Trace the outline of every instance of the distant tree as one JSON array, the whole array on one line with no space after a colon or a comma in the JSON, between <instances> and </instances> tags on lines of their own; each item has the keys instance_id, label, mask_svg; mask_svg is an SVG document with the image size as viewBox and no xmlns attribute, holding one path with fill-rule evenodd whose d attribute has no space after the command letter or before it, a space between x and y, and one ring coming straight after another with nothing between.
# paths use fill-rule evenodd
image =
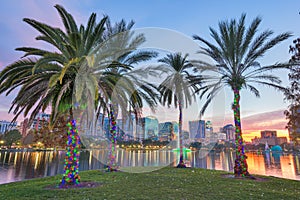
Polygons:
<instances>
[{"instance_id":1,"label":"distant tree","mask_svg":"<svg viewBox=\"0 0 300 200\"><path fill-rule=\"evenodd\" d=\"M198 142L192 142L189 147L196 148L196 149L200 149L202 147L202 143Z\"/></svg>"},{"instance_id":2,"label":"distant tree","mask_svg":"<svg viewBox=\"0 0 300 200\"><path fill-rule=\"evenodd\" d=\"M21 140L21 142L23 146L27 146L31 145L31 147L34 143L34 139L35 131L36 130L33 129L29 130L28 134L25 135Z\"/></svg>"},{"instance_id":3,"label":"distant tree","mask_svg":"<svg viewBox=\"0 0 300 200\"><path fill-rule=\"evenodd\" d=\"M152 145L152 140L150 139L143 139L142 142L143 146Z\"/></svg>"},{"instance_id":4,"label":"distant tree","mask_svg":"<svg viewBox=\"0 0 300 200\"><path fill-rule=\"evenodd\" d=\"M46 124L43 125L40 130L36 131L34 131L34 137L33 141L36 143L38 142L42 143L45 148L56 147L66 147L67 134L65 134L65 130L67 129L67 120L63 118L65 117L61 117L55 122L54 126L49 126Z\"/></svg>"},{"instance_id":5,"label":"distant tree","mask_svg":"<svg viewBox=\"0 0 300 200\"><path fill-rule=\"evenodd\" d=\"M22 137L21 132L20 134L19 130L15 129L13 130L8 131L4 134L3 138L4 140L6 145L10 147L8 148L11 148L12 144L18 142Z\"/></svg>"},{"instance_id":6,"label":"distant tree","mask_svg":"<svg viewBox=\"0 0 300 200\"><path fill-rule=\"evenodd\" d=\"M289 46L290 50L289 50L292 55L290 61L290 62L294 64L291 68L289 74L290 86L285 94L285 99L290 102L290 104L288 108L284 113L285 113L286 117L289 121L286 127L289 131L292 142L293 140L296 144L300 144L300 38L299 38L293 41L293 45Z\"/></svg>"}]
</instances>

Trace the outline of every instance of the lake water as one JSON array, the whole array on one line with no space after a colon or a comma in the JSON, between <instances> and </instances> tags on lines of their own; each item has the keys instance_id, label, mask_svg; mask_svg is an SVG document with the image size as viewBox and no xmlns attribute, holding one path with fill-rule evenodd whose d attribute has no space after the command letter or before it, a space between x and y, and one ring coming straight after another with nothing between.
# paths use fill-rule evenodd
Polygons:
<instances>
[{"instance_id":1,"label":"lake water","mask_svg":"<svg viewBox=\"0 0 300 200\"><path fill-rule=\"evenodd\" d=\"M63 173L63 167L65 151L46 151L26 152L22 151L18 152L0 150L0 184L18 181L40 177L51 176ZM267 175L291 179L300 180L300 156L291 154L274 154L258 155L255 153L247 153L248 159L249 173L254 174ZM131 151L119 150L116 155L118 163L122 170L136 173L139 172L144 172L169 165L176 166L178 159L178 154L171 151ZM187 165L191 167L213 169L218 170L233 171L234 152L222 152L218 153L213 151L202 151L185 152L185 158ZM80 170L102 169L107 162L108 152L103 150L95 150L91 151L82 151L80 157Z\"/></svg>"}]
</instances>

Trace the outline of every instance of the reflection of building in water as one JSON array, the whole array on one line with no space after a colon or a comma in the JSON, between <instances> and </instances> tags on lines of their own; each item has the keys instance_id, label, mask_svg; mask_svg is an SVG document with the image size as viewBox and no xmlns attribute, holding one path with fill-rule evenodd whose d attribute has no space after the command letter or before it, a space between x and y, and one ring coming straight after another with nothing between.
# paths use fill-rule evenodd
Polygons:
<instances>
[{"instance_id":1,"label":"reflection of building in water","mask_svg":"<svg viewBox=\"0 0 300 200\"><path fill-rule=\"evenodd\" d=\"M262 157L264 160L265 175L271 175L278 176L282 176L281 163L280 156L281 158L281 153L277 153L265 152L264 156ZM258 173L261 174L262 174L260 168L261 167L257 167Z\"/></svg>"},{"instance_id":2,"label":"reflection of building in water","mask_svg":"<svg viewBox=\"0 0 300 200\"><path fill-rule=\"evenodd\" d=\"M287 142L287 138L285 137L277 137L277 132L275 131L271 131L267 130L265 131L261 131L261 136L260 138L254 137L256 138L252 139L252 143L257 144L264 144L268 143L268 145L272 145L272 146L276 145L280 145Z\"/></svg>"},{"instance_id":3,"label":"reflection of building in water","mask_svg":"<svg viewBox=\"0 0 300 200\"><path fill-rule=\"evenodd\" d=\"M220 154L220 161L222 166L222 170L228 171L232 171L233 169L233 164L232 151L228 152L229 153L222 151Z\"/></svg>"},{"instance_id":4,"label":"reflection of building in water","mask_svg":"<svg viewBox=\"0 0 300 200\"><path fill-rule=\"evenodd\" d=\"M202 168L206 169L208 167L207 164L207 153L209 152L197 151L196 152L192 154L191 166L198 168Z\"/></svg>"},{"instance_id":5,"label":"reflection of building in water","mask_svg":"<svg viewBox=\"0 0 300 200\"><path fill-rule=\"evenodd\" d=\"M297 154L296 155L295 154L293 158L295 173L298 175L300 175L300 158Z\"/></svg>"},{"instance_id":6,"label":"reflection of building in water","mask_svg":"<svg viewBox=\"0 0 300 200\"><path fill-rule=\"evenodd\" d=\"M207 169L215 169L215 167L216 157L215 152L209 152L207 156Z\"/></svg>"},{"instance_id":7,"label":"reflection of building in water","mask_svg":"<svg viewBox=\"0 0 300 200\"><path fill-rule=\"evenodd\" d=\"M290 155L282 155L280 158L282 175L283 173L285 177L291 179L295 179L296 177L295 166L293 165L295 165L293 161L293 155L289 154Z\"/></svg>"},{"instance_id":8,"label":"reflection of building in water","mask_svg":"<svg viewBox=\"0 0 300 200\"><path fill-rule=\"evenodd\" d=\"M282 153L272 153L274 152L271 153L273 158L273 163L276 168L281 168L281 162L280 158Z\"/></svg>"}]
</instances>

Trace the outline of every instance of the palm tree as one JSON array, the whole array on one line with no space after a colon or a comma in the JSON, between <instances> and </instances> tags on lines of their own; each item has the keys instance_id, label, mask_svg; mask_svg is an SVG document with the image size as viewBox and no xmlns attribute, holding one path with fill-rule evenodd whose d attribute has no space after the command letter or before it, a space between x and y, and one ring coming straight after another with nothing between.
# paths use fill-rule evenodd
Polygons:
<instances>
[{"instance_id":1,"label":"palm tree","mask_svg":"<svg viewBox=\"0 0 300 200\"><path fill-rule=\"evenodd\" d=\"M80 69L86 62L88 56L95 50L95 46L103 41L102 37L106 18L104 17L98 24L96 21L96 14L92 13L85 28L82 24L79 28L73 17L62 6L55 5L64 25L65 31L34 20L25 18L24 21L37 30L41 35L35 38L41 40L53 46L57 50L52 52L47 50L29 47L24 47L18 48L15 50L26 52L22 59L8 66L1 72L0 77L1 82L0 89L0 93L7 92L6 95L18 87L21 86L16 97L13 101L10 109L15 115L14 121L23 111L25 116L32 110L30 120L32 120L40 110L44 110L50 105L52 109L51 118L51 122L54 123L61 113L68 113L70 121L68 135L68 141L65 165L65 172L61 184L78 184L79 180L78 172L79 162L79 153L78 149L80 145L79 136L76 130L75 122L73 112L72 98L75 90L75 82L76 76ZM93 98L97 99L96 94ZM26 57L33 56L30 58Z\"/></svg>"},{"instance_id":2,"label":"palm tree","mask_svg":"<svg viewBox=\"0 0 300 200\"><path fill-rule=\"evenodd\" d=\"M219 32L212 28L210 28L210 34L216 43L216 44L211 43L199 36L195 35L192 37L196 40L198 40L206 45L206 47L201 47L200 53L202 53L212 58L216 62L216 65L207 67L221 76L216 84L208 84L204 87L200 88L202 91L202 95L210 90L207 100L200 114L202 114L212 99L223 86L229 86L233 92L234 96L232 107L234 114L234 119L236 130L235 134L236 142L236 157L234 170L235 176L247 176L249 175L244 148L244 143L242 135L240 116L240 93L241 89L248 89L258 97L260 96L259 90L252 83L268 86L285 92L285 87L280 86L281 80L269 71L276 69L281 69L288 66L288 64L282 64L278 63L273 65L265 66L261 66L258 61L258 59L262 58L266 52L292 35L288 32L280 34L274 37L270 38L273 34L273 31L267 30L257 35L258 27L261 22L261 18L257 17L254 19L248 28L245 27L245 19L246 15L242 14L238 22L234 19L229 21L221 21L219 24Z\"/></svg>"},{"instance_id":3,"label":"palm tree","mask_svg":"<svg viewBox=\"0 0 300 200\"><path fill-rule=\"evenodd\" d=\"M181 137L182 135L182 110L185 106L189 106L195 98L193 90L195 88L191 85L189 77L190 76L189 71L193 66L191 62L187 60L188 55L182 56L181 53L176 53L172 54L168 54L163 58L157 61L163 63L163 66L169 69L169 72L167 76L163 81L158 87L158 89L161 95L160 98L161 103L165 106L165 105L169 106L174 105L176 109L178 106L179 114L179 120L178 118L179 126L179 130L178 137L180 148L180 159L179 163L176 167L186 167L183 160L183 149Z\"/></svg>"},{"instance_id":4,"label":"palm tree","mask_svg":"<svg viewBox=\"0 0 300 200\"><path fill-rule=\"evenodd\" d=\"M125 121L132 108L137 118L138 112L144 106L144 102L149 105L150 108L154 109L157 97L154 91L154 86L148 83L143 80L148 74L154 71L150 69L135 69L134 65L147 61L157 56L156 52L144 50L136 50L138 46L145 42L145 38L143 34L138 35L134 35L134 31L131 30L135 22L131 21L127 24L123 19L112 26L108 16L105 24L106 29L103 37L105 40L116 37L120 37L131 45L128 46L135 46L130 50L125 52L116 58L110 65L111 66L107 68L105 73L114 74L114 79L105 80L101 79L102 86L111 89L106 89L107 94L106 101L109 105L107 108L107 113L109 114L110 122L110 129L112 145L110 149L109 164L109 171L116 171L115 154L117 140L116 129L116 120L119 108ZM101 111L98 108L98 117Z\"/></svg>"}]
</instances>

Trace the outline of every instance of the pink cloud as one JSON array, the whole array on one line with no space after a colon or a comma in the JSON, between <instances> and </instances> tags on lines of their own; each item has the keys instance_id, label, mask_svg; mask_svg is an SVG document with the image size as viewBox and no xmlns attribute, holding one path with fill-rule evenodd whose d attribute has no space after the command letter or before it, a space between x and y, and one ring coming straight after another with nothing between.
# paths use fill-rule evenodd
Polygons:
<instances>
[{"instance_id":1,"label":"pink cloud","mask_svg":"<svg viewBox=\"0 0 300 200\"><path fill-rule=\"evenodd\" d=\"M244 130L255 130L278 129L285 129L286 123L287 125L287 120L285 119L284 110L279 110L275 111L256 114L242 119L242 126Z\"/></svg>"},{"instance_id":2,"label":"pink cloud","mask_svg":"<svg viewBox=\"0 0 300 200\"><path fill-rule=\"evenodd\" d=\"M254 131L270 129L271 130L284 130L287 123L287 120L285 119L284 110L279 110L275 111L267 112L255 114L246 117L240 116L242 117L241 121L243 131ZM212 118L207 118L204 120L211 120L215 131L218 131L219 128L226 125L227 124L234 124L233 115L234 114L227 114L223 116L216 116Z\"/></svg>"}]
</instances>

